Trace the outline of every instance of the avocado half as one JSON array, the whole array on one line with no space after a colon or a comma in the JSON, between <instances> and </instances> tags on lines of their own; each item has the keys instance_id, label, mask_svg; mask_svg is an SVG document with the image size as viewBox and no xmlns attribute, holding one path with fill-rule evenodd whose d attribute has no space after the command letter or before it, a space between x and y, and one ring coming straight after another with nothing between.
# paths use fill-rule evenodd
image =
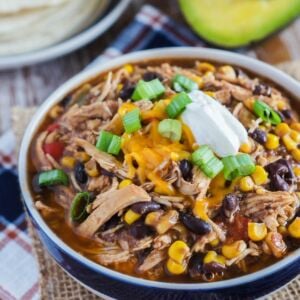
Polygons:
<instances>
[{"instance_id":1,"label":"avocado half","mask_svg":"<svg viewBox=\"0 0 300 300\"><path fill-rule=\"evenodd\" d=\"M202 37L209 42L222 47L231 48L243 46L255 41L261 40L273 32L284 26L300 14L300 0L179 0L180 7L187 21L194 30Z\"/></svg>"}]
</instances>

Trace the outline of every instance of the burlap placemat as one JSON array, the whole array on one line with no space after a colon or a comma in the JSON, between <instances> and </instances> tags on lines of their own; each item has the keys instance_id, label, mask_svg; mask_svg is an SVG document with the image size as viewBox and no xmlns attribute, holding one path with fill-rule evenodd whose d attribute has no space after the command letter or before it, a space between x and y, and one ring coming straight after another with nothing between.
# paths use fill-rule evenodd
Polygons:
<instances>
[{"instance_id":1,"label":"burlap placemat","mask_svg":"<svg viewBox=\"0 0 300 300\"><path fill-rule=\"evenodd\" d=\"M33 247L33 251L37 259L40 271L40 291L41 299L70 300L103 299L90 292L79 284L61 269L45 250L37 235L37 234L29 219L27 219L29 234L32 240ZM272 293L260 299L268 300L298 300L300 297L300 275L284 286ZM36 108L34 107L28 108L14 107L12 112L13 126L17 141L17 145L19 145L25 128ZM300 81L300 61L294 61L281 64L277 66Z\"/></svg>"}]
</instances>

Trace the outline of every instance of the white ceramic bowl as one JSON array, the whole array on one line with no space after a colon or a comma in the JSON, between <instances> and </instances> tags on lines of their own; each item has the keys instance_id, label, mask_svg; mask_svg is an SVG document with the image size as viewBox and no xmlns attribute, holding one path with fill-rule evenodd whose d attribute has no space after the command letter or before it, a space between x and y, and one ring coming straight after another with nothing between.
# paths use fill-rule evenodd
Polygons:
<instances>
[{"instance_id":1,"label":"white ceramic bowl","mask_svg":"<svg viewBox=\"0 0 300 300\"><path fill-rule=\"evenodd\" d=\"M190 298L205 299L211 296L223 299L234 296L236 300L251 296L258 296L277 288L298 274L300 269L300 248L278 262L257 272L236 278L212 283L168 283L148 280L132 277L115 271L97 264L84 257L72 249L51 231L34 206L30 190L27 172L28 164L28 152L32 138L43 121L50 108L64 98L70 91L100 74L128 63L142 62L155 59L192 59L207 60L234 65L245 69L270 80L290 93L296 101L300 101L300 86L298 82L279 70L255 59L225 51L200 48L182 47L184 48L173 48L155 49L128 54L97 66L76 76L65 83L52 94L40 107L28 126L23 139L19 159L19 178L25 205L33 221L46 248L58 263L69 273L81 283L97 293L103 293L119 299L128 299L139 295L146 299L171 297L175 299L183 299L186 295Z\"/></svg>"}]
</instances>

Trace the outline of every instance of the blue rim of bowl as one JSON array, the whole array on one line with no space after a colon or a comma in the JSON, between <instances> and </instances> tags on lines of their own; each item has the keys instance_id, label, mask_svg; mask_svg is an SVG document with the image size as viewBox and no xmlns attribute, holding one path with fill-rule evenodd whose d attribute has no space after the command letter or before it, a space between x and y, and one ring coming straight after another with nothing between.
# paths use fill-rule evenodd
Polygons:
<instances>
[{"instance_id":1,"label":"blue rim of bowl","mask_svg":"<svg viewBox=\"0 0 300 300\"><path fill-rule=\"evenodd\" d=\"M35 64L51 60L67 54L80 48L91 42L104 33L111 27L124 11L130 3L130 0L121 0L119 1L112 1L98 19L92 25L80 32L65 40L51 46L42 49L27 53L9 56L0 56L0 70L6 70Z\"/></svg>"},{"instance_id":2,"label":"blue rim of bowl","mask_svg":"<svg viewBox=\"0 0 300 300\"><path fill-rule=\"evenodd\" d=\"M29 147L31 139L34 134L43 120L45 115L53 105L59 102L69 92L83 83L94 78L98 75L107 71L121 66L126 63L136 63L147 60L152 61L156 59L202 59L236 65L266 78L280 86L284 89L290 91L295 99L300 101L300 84L288 75L276 68L252 58L222 50L216 50L194 47L185 47L173 48L155 49L147 50L130 53L101 64L101 66L95 66L91 69L78 74L69 80L55 91L38 109L28 126L23 137L19 157L18 171L19 175L19 180L24 201L31 215L46 235L63 251L74 259L94 271L124 282L145 287L178 290L200 290L204 291L222 289L250 283L272 274L288 266L300 258L300 249L293 252L281 260L263 269L256 272L231 279L216 282L206 283L172 283L146 280L121 273L107 268L88 259L71 248L60 239L48 226L35 208L30 191L27 175L27 160Z\"/></svg>"}]
</instances>

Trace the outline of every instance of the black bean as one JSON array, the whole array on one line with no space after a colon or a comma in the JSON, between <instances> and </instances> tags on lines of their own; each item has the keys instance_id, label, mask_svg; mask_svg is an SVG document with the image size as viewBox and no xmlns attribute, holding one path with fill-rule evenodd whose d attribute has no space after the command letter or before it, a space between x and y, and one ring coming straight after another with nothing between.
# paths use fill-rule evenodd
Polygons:
<instances>
[{"instance_id":1,"label":"black bean","mask_svg":"<svg viewBox=\"0 0 300 300\"><path fill-rule=\"evenodd\" d=\"M204 264L203 265L203 269L204 273L220 273L226 270L226 267L223 265L219 263L215 262L210 262L212 263Z\"/></svg>"},{"instance_id":2,"label":"black bean","mask_svg":"<svg viewBox=\"0 0 300 300\"><path fill-rule=\"evenodd\" d=\"M120 92L119 95L119 96L122 100L126 100L130 99L133 93L135 88L135 84L133 84L128 81L126 81L123 86L123 87Z\"/></svg>"},{"instance_id":3,"label":"black bean","mask_svg":"<svg viewBox=\"0 0 300 300\"><path fill-rule=\"evenodd\" d=\"M185 181L190 181L192 177L192 170L193 166L191 162L189 160L185 159L184 159L179 162L179 167L183 177Z\"/></svg>"},{"instance_id":4,"label":"black bean","mask_svg":"<svg viewBox=\"0 0 300 300\"><path fill-rule=\"evenodd\" d=\"M268 173L268 174L270 181L270 189L274 191L287 191L289 190L289 186L292 182L295 176L289 162L285 159L280 159L266 166L265 168Z\"/></svg>"},{"instance_id":5,"label":"black bean","mask_svg":"<svg viewBox=\"0 0 300 300\"><path fill-rule=\"evenodd\" d=\"M153 229L145 224L141 221L138 221L129 226L128 231L128 233L134 237L134 238L139 240L151 235L155 233L154 232Z\"/></svg>"},{"instance_id":6,"label":"black bean","mask_svg":"<svg viewBox=\"0 0 300 300\"><path fill-rule=\"evenodd\" d=\"M161 207L158 203L154 202L138 202L131 206L131 210L132 210L137 213L143 215L148 213L151 212L159 210Z\"/></svg>"},{"instance_id":7,"label":"black bean","mask_svg":"<svg viewBox=\"0 0 300 300\"><path fill-rule=\"evenodd\" d=\"M65 96L63 99L62 99L60 103L63 107L67 107L70 103L72 99L72 96L70 95Z\"/></svg>"},{"instance_id":8,"label":"black bean","mask_svg":"<svg viewBox=\"0 0 300 300\"><path fill-rule=\"evenodd\" d=\"M202 277L203 271L203 258L201 254L197 253L196 252L191 258L189 262L188 271L190 277L194 279L199 279Z\"/></svg>"},{"instance_id":9,"label":"black bean","mask_svg":"<svg viewBox=\"0 0 300 300\"><path fill-rule=\"evenodd\" d=\"M292 111L289 109L285 109L281 111L282 115L286 118L284 119L291 119L293 116Z\"/></svg>"},{"instance_id":10,"label":"black bean","mask_svg":"<svg viewBox=\"0 0 300 300\"><path fill-rule=\"evenodd\" d=\"M87 182L88 178L87 174L84 167L84 164L80 162L77 162L75 166L74 173L75 171L75 178L77 182L81 184L85 184Z\"/></svg>"},{"instance_id":11,"label":"black bean","mask_svg":"<svg viewBox=\"0 0 300 300\"><path fill-rule=\"evenodd\" d=\"M181 220L184 225L192 232L196 234L203 235L208 233L211 232L212 228L210 224L199 218L197 218L191 215L186 213L182 213L181 216Z\"/></svg>"},{"instance_id":12,"label":"black bean","mask_svg":"<svg viewBox=\"0 0 300 300\"><path fill-rule=\"evenodd\" d=\"M163 79L161 75L155 72L151 72L149 71L150 72L145 72L143 75L143 80L146 81L150 81L156 79L160 79L158 80L163 81Z\"/></svg>"},{"instance_id":13,"label":"black bean","mask_svg":"<svg viewBox=\"0 0 300 300\"><path fill-rule=\"evenodd\" d=\"M250 138L251 137L257 142L261 144L265 144L267 140L267 136L266 132L257 128L258 129L256 129L251 133L249 133Z\"/></svg>"},{"instance_id":14,"label":"black bean","mask_svg":"<svg viewBox=\"0 0 300 300\"><path fill-rule=\"evenodd\" d=\"M239 209L239 203L240 197L236 194L229 194L225 196L222 203L222 210L224 215L229 218Z\"/></svg>"},{"instance_id":15,"label":"black bean","mask_svg":"<svg viewBox=\"0 0 300 300\"><path fill-rule=\"evenodd\" d=\"M111 217L108 221L101 226L101 231L105 231L113 228L117 226L120 222L120 218L116 213L115 215Z\"/></svg>"},{"instance_id":16,"label":"black bean","mask_svg":"<svg viewBox=\"0 0 300 300\"><path fill-rule=\"evenodd\" d=\"M256 85L255 85L253 89L253 94L256 95L270 96L272 91L271 92L271 88L267 85L263 83L261 83Z\"/></svg>"}]
</instances>

